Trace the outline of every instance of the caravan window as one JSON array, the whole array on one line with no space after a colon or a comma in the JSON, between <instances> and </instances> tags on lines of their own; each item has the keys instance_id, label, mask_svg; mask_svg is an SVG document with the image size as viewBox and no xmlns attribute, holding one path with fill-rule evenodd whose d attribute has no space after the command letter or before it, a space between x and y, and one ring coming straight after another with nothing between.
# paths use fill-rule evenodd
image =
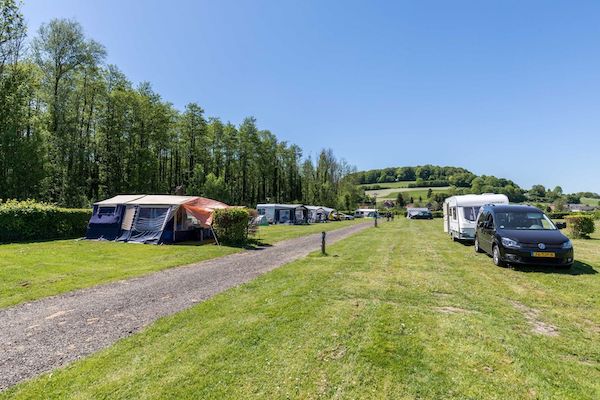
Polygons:
<instances>
[{"instance_id":1,"label":"caravan window","mask_svg":"<svg viewBox=\"0 0 600 400\"><path fill-rule=\"evenodd\" d=\"M473 222L475 222L477 218L480 208L479 206L475 206L473 207L463 207L463 215L466 220Z\"/></svg>"},{"instance_id":2,"label":"caravan window","mask_svg":"<svg viewBox=\"0 0 600 400\"><path fill-rule=\"evenodd\" d=\"M262 208L258 209L258 214L260 215L264 215L266 214L266 210Z\"/></svg>"},{"instance_id":3,"label":"caravan window","mask_svg":"<svg viewBox=\"0 0 600 400\"><path fill-rule=\"evenodd\" d=\"M100 215L113 215L116 209L116 207L112 206L110 207L99 207L98 210L97 214Z\"/></svg>"},{"instance_id":4,"label":"caravan window","mask_svg":"<svg viewBox=\"0 0 600 400\"><path fill-rule=\"evenodd\" d=\"M452 207L451 210L452 219L455 220L457 219L456 208L457 207Z\"/></svg>"}]
</instances>

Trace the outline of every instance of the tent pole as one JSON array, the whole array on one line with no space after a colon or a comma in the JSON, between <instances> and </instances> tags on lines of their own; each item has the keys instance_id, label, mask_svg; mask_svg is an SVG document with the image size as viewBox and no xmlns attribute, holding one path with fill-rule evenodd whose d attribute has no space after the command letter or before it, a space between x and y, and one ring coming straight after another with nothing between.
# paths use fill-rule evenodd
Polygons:
<instances>
[{"instance_id":1,"label":"tent pole","mask_svg":"<svg viewBox=\"0 0 600 400\"><path fill-rule=\"evenodd\" d=\"M173 233L173 241L175 244L176 227L177 211L176 209L174 216Z\"/></svg>"}]
</instances>

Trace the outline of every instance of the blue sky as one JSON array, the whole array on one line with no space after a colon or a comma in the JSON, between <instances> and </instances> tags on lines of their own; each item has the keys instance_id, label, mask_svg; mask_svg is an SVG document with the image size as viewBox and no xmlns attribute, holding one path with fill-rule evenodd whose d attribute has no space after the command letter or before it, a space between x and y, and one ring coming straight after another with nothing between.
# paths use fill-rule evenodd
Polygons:
<instances>
[{"instance_id":1,"label":"blue sky","mask_svg":"<svg viewBox=\"0 0 600 400\"><path fill-rule=\"evenodd\" d=\"M198 102L209 115L239 123L246 116L256 116L260 128L272 130L280 139L299 144L309 156L325 146L361 169L423 164L464 166L476 173L508 177L524 187L539 183L549 186L561 185L567 191L600 190L600 2L594 1L310 1L280 1L106 0L100 1L54 0L25 0L23 9L32 36L40 24L56 17L73 18L82 24L87 35L106 45L109 63L117 64L133 82L149 81L161 96L181 109L189 102Z\"/></svg>"}]
</instances>

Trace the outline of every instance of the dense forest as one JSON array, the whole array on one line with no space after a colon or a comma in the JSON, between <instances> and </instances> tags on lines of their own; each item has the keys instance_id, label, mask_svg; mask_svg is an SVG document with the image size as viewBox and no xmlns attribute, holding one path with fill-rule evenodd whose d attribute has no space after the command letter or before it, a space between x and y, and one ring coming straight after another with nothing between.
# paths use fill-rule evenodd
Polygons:
<instances>
[{"instance_id":1,"label":"dense forest","mask_svg":"<svg viewBox=\"0 0 600 400\"><path fill-rule=\"evenodd\" d=\"M181 193L211 197L231 204L252 205L262 201L319 204L349 209L361 199L362 193L346 176L354 170L342 160L337 159L331 150L324 150L314 159L304 158L300 147L281 141L270 131L259 129L254 118L248 117L238 125L205 115L201 105L190 103L181 111L165 100L146 82L135 85L114 65L106 64L106 50L101 44L85 36L81 25L72 20L56 19L42 25L35 35L28 37L23 17L15 0L0 0L0 198L35 199L72 207L86 206L95 200L121 193Z\"/></svg>"}]
</instances>

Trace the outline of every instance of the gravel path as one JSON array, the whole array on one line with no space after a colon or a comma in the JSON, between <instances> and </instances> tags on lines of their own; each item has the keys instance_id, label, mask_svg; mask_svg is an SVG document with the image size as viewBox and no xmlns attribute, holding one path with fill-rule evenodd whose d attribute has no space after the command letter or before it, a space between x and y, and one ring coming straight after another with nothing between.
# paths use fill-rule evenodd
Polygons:
<instances>
[{"instance_id":1,"label":"gravel path","mask_svg":"<svg viewBox=\"0 0 600 400\"><path fill-rule=\"evenodd\" d=\"M21 381L61 366L109 346L117 340L132 334L159 318L186 309L227 289L241 284L278 267L305 256L320 247L320 233L277 243L272 247L246 251L188 266L173 268L140 277L97 286L39 300L0 310L0 391ZM327 242L332 243L371 226L371 221L327 232Z\"/></svg>"}]
</instances>

